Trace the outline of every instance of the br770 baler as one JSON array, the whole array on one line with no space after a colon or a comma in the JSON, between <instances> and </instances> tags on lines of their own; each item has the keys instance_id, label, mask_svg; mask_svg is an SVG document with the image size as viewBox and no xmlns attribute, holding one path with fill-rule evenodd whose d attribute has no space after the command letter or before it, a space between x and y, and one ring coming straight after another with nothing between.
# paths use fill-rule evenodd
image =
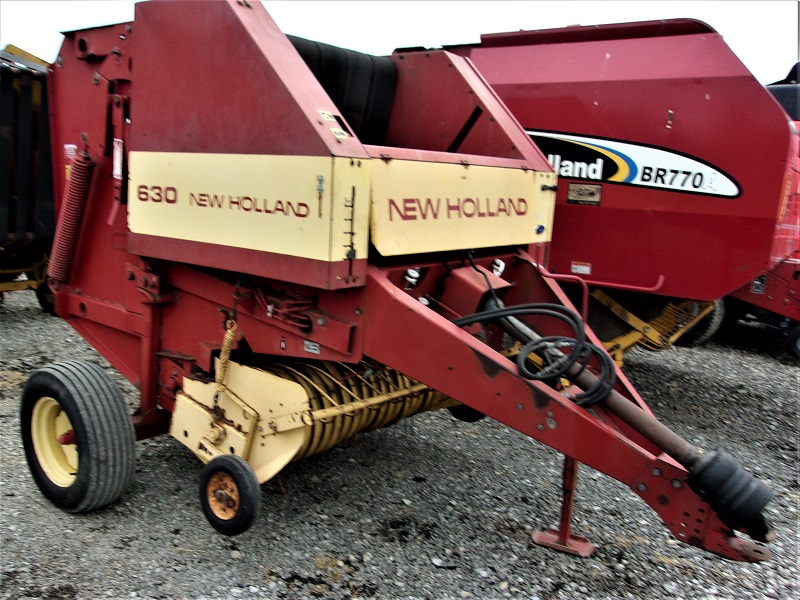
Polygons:
<instances>
[{"instance_id":1,"label":"br770 baler","mask_svg":"<svg viewBox=\"0 0 800 600\"><path fill-rule=\"evenodd\" d=\"M452 52L469 57L553 165L559 177L553 236L548 263L549 270L571 280L580 279L590 287L589 324L619 361L626 350L636 344L652 351L709 339L723 319L725 297L769 271L800 248L800 137L797 126L798 87L788 80L781 86L762 86L710 25L691 19L668 20L488 34L477 44L446 47ZM796 282L786 304L773 301L771 307L797 322ZM579 296L567 283L569 296Z\"/></svg>"},{"instance_id":2,"label":"br770 baler","mask_svg":"<svg viewBox=\"0 0 800 600\"><path fill-rule=\"evenodd\" d=\"M68 33L49 76L58 220L48 273L57 312L140 391L140 402L132 417L112 380L100 368L71 360L34 371L23 391L21 419L25 451L34 479L46 497L68 512L84 512L111 503L123 494L134 473L135 440L170 432L205 463L200 476L200 503L209 522L224 535L248 530L259 511L262 484L295 459L323 451L352 434L385 426L422 411L446 407L464 420L487 415L565 454L565 497L560 529L540 533L539 542L586 555L592 546L568 532L576 463L584 463L624 483L656 511L677 539L733 560L763 561L774 533L762 514L772 492L722 451L704 452L659 423L554 282L542 275L539 250L550 240L556 180L550 165L468 60L442 50L374 57L283 35L261 4L238 0L194 3L158 0L137 4L135 22Z\"/></svg>"}]
</instances>

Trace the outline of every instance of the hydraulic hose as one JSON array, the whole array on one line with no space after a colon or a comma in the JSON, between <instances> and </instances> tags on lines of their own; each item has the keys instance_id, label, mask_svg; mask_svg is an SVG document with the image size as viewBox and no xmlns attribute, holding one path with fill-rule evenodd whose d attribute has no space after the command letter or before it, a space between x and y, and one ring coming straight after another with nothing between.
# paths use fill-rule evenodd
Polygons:
<instances>
[{"instance_id":1,"label":"hydraulic hose","mask_svg":"<svg viewBox=\"0 0 800 600\"><path fill-rule=\"evenodd\" d=\"M608 355L591 343L586 342L583 321L575 312L562 305L554 304L529 304L505 307L499 299L493 296L486 303L487 309L479 313L456 319L453 323L465 325L481 321L494 320L512 337L524 345L517 357L517 367L522 376L533 380L545 380L568 376L573 379L583 372L591 355L595 355L600 363L600 375L579 394L572 399L580 406L588 406L603 401L616 383L616 375L613 363ZM544 337L540 336L514 315L544 316L558 319L568 324L573 329L574 337L554 336ZM527 357L532 353L536 353L548 363L546 367L537 371L531 371L527 364ZM561 348L569 348L572 352L564 353Z\"/></svg>"},{"instance_id":2,"label":"hydraulic hose","mask_svg":"<svg viewBox=\"0 0 800 600\"><path fill-rule=\"evenodd\" d=\"M752 539L763 542L774 541L776 534L761 512L774 495L766 484L747 472L729 455L722 450L707 453L687 441L614 389L615 378L610 378L604 373L599 377L585 368L585 358L571 357L585 353L583 323L575 313L557 305L522 305L506 308L497 297L490 297L485 311L454 320L457 325L494 321L509 335L524 344L518 358L518 366L534 351L557 369L544 368L548 378L553 372L562 373L584 391L592 391L591 404L602 402L604 407L664 452L676 460L690 472L686 483L711 506L724 524L734 530L745 531ZM559 348L555 338L542 337L514 316L516 314L534 314L552 316L570 322L573 315L578 320L571 322L577 337L572 342L573 351L567 357ZM605 352L595 349L595 355L608 357L607 363L601 359L601 370L609 367L614 374L614 364ZM520 375L526 376L521 368Z\"/></svg>"}]
</instances>

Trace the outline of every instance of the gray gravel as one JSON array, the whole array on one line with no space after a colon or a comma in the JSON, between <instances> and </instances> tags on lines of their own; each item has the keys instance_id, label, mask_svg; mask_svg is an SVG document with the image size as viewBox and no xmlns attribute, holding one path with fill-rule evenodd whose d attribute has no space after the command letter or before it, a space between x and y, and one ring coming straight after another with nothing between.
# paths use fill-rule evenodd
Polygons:
<instances>
[{"instance_id":1,"label":"gray gravel","mask_svg":"<svg viewBox=\"0 0 800 600\"><path fill-rule=\"evenodd\" d=\"M221 537L206 522L197 503L196 481L201 464L184 446L166 436L137 443L137 475L129 491L112 507L86 515L68 515L41 497L28 472L19 437L18 400L26 377L35 367L73 357L98 363L112 372L133 404L135 392L61 320L41 313L31 292L11 293L0 307L0 531L2 574L0 598L506 598L572 599L577 598L799 598L797 405L800 388L800 369L776 339L753 329L739 332L740 341L723 340L695 349L676 348L660 353L629 353L625 370L659 418L694 443L711 450L722 445L777 492L767 511L780 536L770 563L746 564L727 561L673 540L656 515L625 486L584 466L577 498L575 534L587 536L600 547L590 559L576 558L533 545L530 533L558 521L560 458L553 450L489 420L466 425L441 412L410 418L391 428L355 437L328 453L290 466L263 487L262 514L253 528L237 538Z\"/></svg>"}]
</instances>

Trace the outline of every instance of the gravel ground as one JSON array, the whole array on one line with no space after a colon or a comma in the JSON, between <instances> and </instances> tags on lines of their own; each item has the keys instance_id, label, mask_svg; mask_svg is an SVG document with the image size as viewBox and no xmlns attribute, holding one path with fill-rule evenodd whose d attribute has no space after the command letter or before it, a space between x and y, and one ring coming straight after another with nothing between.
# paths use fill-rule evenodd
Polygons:
<instances>
[{"instance_id":1,"label":"gravel ground","mask_svg":"<svg viewBox=\"0 0 800 600\"><path fill-rule=\"evenodd\" d=\"M69 515L52 506L38 491L25 464L19 433L18 400L27 374L44 364L75 357L108 367L133 403L135 392L61 320L41 314L32 292L11 293L0 307L0 534L2 572L0 598L442 598L564 598L799 598L797 408L800 386L800 367L775 339L755 330L739 331L740 342L721 340L696 349L675 348L662 353L632 352L624 370L659 418L692 442L710 450L722 445L774 489L777 498L768 506L768 517L780 534L770 562L754 564L733 563L675 541L654 513L623 485L584 466L577 497L575 534L587 536L600 547L590 559L580 559L533 545L530 533L558 521L561 459L554 451L490 420L472 424L457 422L446 411L417 416L385 430L356 436L330 452L292 465L263 487L262 514L252 529L234 539L218 535L204 520L197 501L196 482L201 464L184 446L166 436L137 443L136 479L119 503L89 515Z\"/></svg>"}]
</instances>

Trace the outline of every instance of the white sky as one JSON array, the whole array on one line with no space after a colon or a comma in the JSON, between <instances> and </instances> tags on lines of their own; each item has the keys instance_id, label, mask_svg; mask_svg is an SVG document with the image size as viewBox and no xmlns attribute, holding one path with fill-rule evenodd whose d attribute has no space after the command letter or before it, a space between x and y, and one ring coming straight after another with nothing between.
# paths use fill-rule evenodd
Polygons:
<instances>
[{"instance_id":1,"label":"white sky","mask_svg":"<svg viewBox=\"0 0 800 600\"><path fill-rule=\"evenodd\" d=\"M346 1L328 0L266 0L264 5L284 32L376 55L390 54L397 47L417 46L436 47L441 45L478 42L480 34L529 29L543 29L577 24L586 25L687 17L704 21L718 31L739 58L763 85L784 78L794 63L800 60L800 3L796 0L693 1L689 0L656 1L500 0L437 1L403 0ZM100 0L88 1L0 0L0 49L11 43L52 63L63 39L59 32L133 20L133 0Z\"/></svg>"}]
</instances>

